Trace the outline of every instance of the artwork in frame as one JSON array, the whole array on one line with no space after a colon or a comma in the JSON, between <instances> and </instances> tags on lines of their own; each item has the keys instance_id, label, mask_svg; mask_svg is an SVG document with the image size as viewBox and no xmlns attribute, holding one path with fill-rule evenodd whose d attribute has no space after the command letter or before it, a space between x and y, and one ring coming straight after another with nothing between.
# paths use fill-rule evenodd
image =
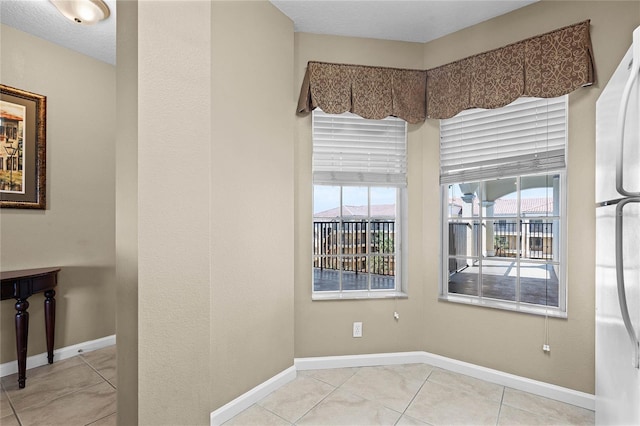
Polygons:
<instances>
[{"instance_id":1,"label":"artwork in frame","mask_svg":"<svg viewBox=\"0 0 640 426\"><path fill-rule=\"evenodd\" d=\"M0 208L15 208L46 209L46 97L38 94L0 84Z\"/></svg>"}]
</instances>

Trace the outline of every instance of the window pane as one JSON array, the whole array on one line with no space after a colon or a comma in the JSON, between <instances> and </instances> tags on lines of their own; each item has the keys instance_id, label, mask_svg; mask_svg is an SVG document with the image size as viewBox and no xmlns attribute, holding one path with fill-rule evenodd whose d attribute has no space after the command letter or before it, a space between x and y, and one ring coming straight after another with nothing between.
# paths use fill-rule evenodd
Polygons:
<instances>
[{"instance_id":1,"label":"window pane","mask_svg":"<svg viewBox=\"0 0 640 426\"><path fill-rule=\"evenodd\" d=\"M375 220L371 222L370 248L372 253L382 253L391 254L395 253L395 221L391 220L386 221L382 220Z\"/></svg>"},{"instance_id":2,"label":"window pane","mask_svg":"<svg viewBox=\"0 0 640 426\"><path fill-rule=\"evenodd\" d=\"M367 221L345 221L342 225L342 246L343 254L367 254L367 241L366 237Z\"/></svg>"},{"instance_id":3,"label":"window pane","mask_svg":"<svg viewBox=\"0 0 640 426\"><path fill-rule=\"evenodd\" d=\"M483 182L483 199L482 201L483 217L517 216L517 178L507 178Z\"/></svg>"},{"instance_id":4,"label":"window pane","mask_svg":"<svg viewBox=\"0 0 640 426\"><path fill-rule=\"evenodd\" d=\"M479 227L479 222L467 220L450 220L448 225L449 251L449 256L478 257L478 242L480 226Z\"/></svg>"},{"instance_id":5,"label":"window pane","mask_svg":"<svg viewBox=\"0 0 640 426\"><path fill-rule=\"evenodd\" d=\"M559 216L559 175L537 175L533 176L521 177L521 214L524 216Z\"/></svg>"},{"instance_id":6,"label":"window pane","mask_svg":"<svg viewBox=\"0 0 640 426\"><path fill-rule=\"evenodd\" d=\"M338 186L314 185L314 206L313 204L314 217L335 218L340 216L340 187Z\"/></svg>"},{"instance_id":7,"label":"window pane","mask_svg":"<svg viewBox=\"0 0 640 426\"><path fill-rule=\"evenodd\" d=\"M562 316L566 313L566 295L565 272L566 243L561 239L565 224L566 181L565 176L566 114L567 96L555 99L523 98L506 107L493 110L468 110L440 123L440 180L442 184L442 255L447 256L441 263L443 281L440 290L444 298L449 294L470 295L470 301L455 297L450 300L473 304L476 297L493 307L543 314L553 313ZM539 306L522 306L520 302ZM559 308L545 310L544 306Z\"/></svg>"},{"instance_id":8,"label":"window pane","mask_svg":"<svg viewBox=\"0 0 640 426\"><path fill-rule=\"evenodd\" d=\"M313 255L327 255L332 254L334 255L339 254L339 248L338 241L339 243L338 223L334 221L330 222L322 220L314 220L313 225L313 231L314 235L313 244Z\"/></svg>"},{"instance_id":9,"label":"window pane","mask_svg":"<svg viewBox=\"0 0 640 426\"><path fill-rule=\"evenodd\" d=\"M314 291L338 291L340 288L339 281L338 258L320 257L314 256L313 263Z\"/></svg>"},{"instance_id":10,"label":"window pane","mask_svg":"<svg viewBox=\"0 0 640 426\"><path fill-rule=\"evenodd\" d=\"M463 260L450 258L449 263L450 270L452 261L459 265L449 274L448 289L448 293L451 293L478 296L478 283L479 275L478 260L468 259Z\"/></svg>"},{"instance_id":11,"label":"window pane","mask_svg":"<svg viewBox=\"0 0 640 426\"><path fill-rule=\"evenodd\" d=\"M342 213L343 217L351 217L355 216L366 217L369 215L368 208L368 187L343 187L343 209Z\"/></svg>"},{"instance_id":12,"label":"window pane","mask_svg":"<svg viewBox=\"0 0 640 426\"><path fill-rule=\"evenodd\" d=\"M522 302L548 306L558 307L558 284L557 267L551 264L522 262L520 268L520 289Z\"/></svg>"},{"instance_id":13,"label":"window pane","mask_svg":"<svg viewBox=\"0 0 640 426\"><path fill-rule=\"evenodd\" d=\"M343 290L368 290L368 275L366 272L367 267L366 266L367 258L363 256L361 257L353 257L349 256L342 259L342 274Z\"/></svg>"},{"instance_id":14,"label":"window pane","mask_svg":"<svg viewBox=\"0 0 640 426\"><path fill-rule=\"evenodd\" d=\"M490 251L485 253L489 257L493 256L498 257L516 257L519 238L519 222L515 219L498 219L485 222L485 248L489 242L493 244L493 255Z\"/></svg>"},{"instance_id":15,"label":"window pane","mask_svg":"<svg viewBox=\"0 0 640 426\"><path fill-rule=\"evenodd\" d=\"M371 289L376 290L384 289L389 290L395 289L395 256L374 256L370 258L371 285Z\"/></svg>"},{"instance_id":16,"label":"window pane","mask_svg":"<svg viewBox=\"0 0 640 426\"><path fill-rule=\"evenodd\" d=\"M559 233L559 220L524 219L521 231L523 244L521 253L523 258L532 259L554 260L554 253L558 253Z\"/></svg>"},{"instance_id":17,"label":"window pane","mask_svg":"<svg viewBox=\"0 0 640 426\"><path fill-rule=\"evenodd\" d=\"M373 217L396 217L396 212L397 188L379 187L371 187L370 191L371 203L371 208L370 215Z\"/></svg>"},{"instance_id":18,"label":"window pane","mask_svg":"<svg viewBox=\"0 0 640 426\"><path fill-rule=\"evenodd\" d=\"M370 272L375 275L382 276L395 276L395 256L372 256L370 259Z\"/></svg>"},{"instance_id":19,"label":"window pane","mask_svg":"<svg viewBox=\"0 0 640 426\"><path fill-rule=\"evenodd\" d=\"M485 258L482 263L482 275L483 297L504 300L516 301L516 296L517 268L517 263L515 259L511 260L492 258Z\"/></svg>"},{"instance_id":20,"label":"window pane","mask_svg":"<svg viewBox=\"0 0 640 426\"><path fill-rule=\"evenodd\" d=\"M478 191L479 183L475 182L475 183L448 185L448 200L449 206L448 211L449 217L477 217L479 214L477 193Z\"/></svg>"}]
</instances>

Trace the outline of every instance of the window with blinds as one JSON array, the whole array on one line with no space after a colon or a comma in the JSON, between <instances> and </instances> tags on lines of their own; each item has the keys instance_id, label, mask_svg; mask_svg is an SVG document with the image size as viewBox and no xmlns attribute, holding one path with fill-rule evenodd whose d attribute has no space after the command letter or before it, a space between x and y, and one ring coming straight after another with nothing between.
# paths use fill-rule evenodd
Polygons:
<instances>
[{"instance_id":1,"label":"window with blinds","mask_svg":"<svg viewBox=\"0 0 640 426\"><path fill-rule=\"evenodd\" d=\"M567 96L551 99L521 98L504 107L490 110L477 109L464 111L452 118L440 121L440 167L442 232L441 237L440 298L449 301L551 316L566 317L566 186Z\"/></svg>"},{"instance_id":2,"label":"window with blinds","mask_svg":"<svg viewBox=\"0 0 640 426\"><path fill-rule=\"evenodd\" d=\"M333 183L337 182L353 184L365 183L376 184L406 184L406 122L398 118L390 117L380 120L364 119L354 114L346 113L337 115L327 114L316 108L313 113L313 178L315 183Z\"/></svg>"},{"instance_id":3,"label":"window with blinds","mask_svg":"<svg viewBox=\"0 0 640 426\"><path fill-rule=\"evenodd\" d=\"M518 174L531 173L565 168L565 156L567 96L547 99L535 98L521 98L504 107L490 110L480 109L467 110L450 119L440 121L440 182L445 183L476 180L482 178L496 178Z\"/></svg>"},{"instance_id":4,"label":"window with blinds","mask_svg":"<svg viewBox=\"0 0 640 426\"><path fill-rule=\"evenodd\" d=\"M377 120L365 119L350 113L331 115L316 109L313 113L312 129L313 141L313 183L312 296L313 300L405 297L407 260L405 247L406 233L405 221L407 170L407 145L406 122L396 118Z\"/></svg>"}]
</instances>

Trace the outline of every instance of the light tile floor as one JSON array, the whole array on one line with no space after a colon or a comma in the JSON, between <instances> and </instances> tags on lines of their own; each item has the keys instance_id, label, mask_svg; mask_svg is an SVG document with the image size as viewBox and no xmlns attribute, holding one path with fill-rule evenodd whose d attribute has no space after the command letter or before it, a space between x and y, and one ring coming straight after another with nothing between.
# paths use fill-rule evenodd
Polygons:
<instances>
[{"instance_id":1,"label":"light tile floor","mask_svg":"<svg viewBox=\"0 0 640 426\"><path fill-rule=\"evenodd\" d=\"M298 377L226 423L227 426L238 425L408 425L594 425L594 413L588 410L476 379L423 364L300 371ZM115 345L48 365L28 370L26 388L18 390L16 374L2 378L0 396L0 426L23 425L70 425L116 426L116 369Z\"/></svg>"},{"instance_id":2,"label":"light tile floor","mask_svg":"<svg viewBox=\"0 0 640 426\"><path fill-rule=\"evenodd\" d=\"M116 426L116 346L111 346L106 348L86 353L48 365L27 370L26 388L18 389L17 374L1 378L0 403L0 426L78 425L107 426Z\"/></svg>"},{"instance_id":3,"label":"light tile floor","mask_svg":"<svg viewBox=\"0 0 640 426\"><path fill-rule=\"evenodd\" d=\"M437 368L424 364L410 364L406 365L299 371L297 378L274 392L227 422L224 426L253 425L428 425L594 425L594 412L574 406Z\"/></svg>"}]
</instances>

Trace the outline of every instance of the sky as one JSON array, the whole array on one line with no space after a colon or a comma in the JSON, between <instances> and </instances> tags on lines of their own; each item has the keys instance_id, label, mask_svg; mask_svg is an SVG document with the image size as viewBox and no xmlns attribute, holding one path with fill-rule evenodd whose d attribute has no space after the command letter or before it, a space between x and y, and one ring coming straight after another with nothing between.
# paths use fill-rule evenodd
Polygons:
<instances>
[{"instance_id":1,"label":"sky","mask_svg":"<svg viewBox=\"0 0 640 426\"><path fill-rule=\"evenodd\" d=\"M340 186L336 186L314 185L314 214L334 208L339 207L340 203ZM367 187L353 187L345 186L343 189L343 204L351 206L366 206L368 203ZM391 204L395 204L397 196L397 188L391 187L371 187L371 205Z\"/></svg>"}]
</instances>

